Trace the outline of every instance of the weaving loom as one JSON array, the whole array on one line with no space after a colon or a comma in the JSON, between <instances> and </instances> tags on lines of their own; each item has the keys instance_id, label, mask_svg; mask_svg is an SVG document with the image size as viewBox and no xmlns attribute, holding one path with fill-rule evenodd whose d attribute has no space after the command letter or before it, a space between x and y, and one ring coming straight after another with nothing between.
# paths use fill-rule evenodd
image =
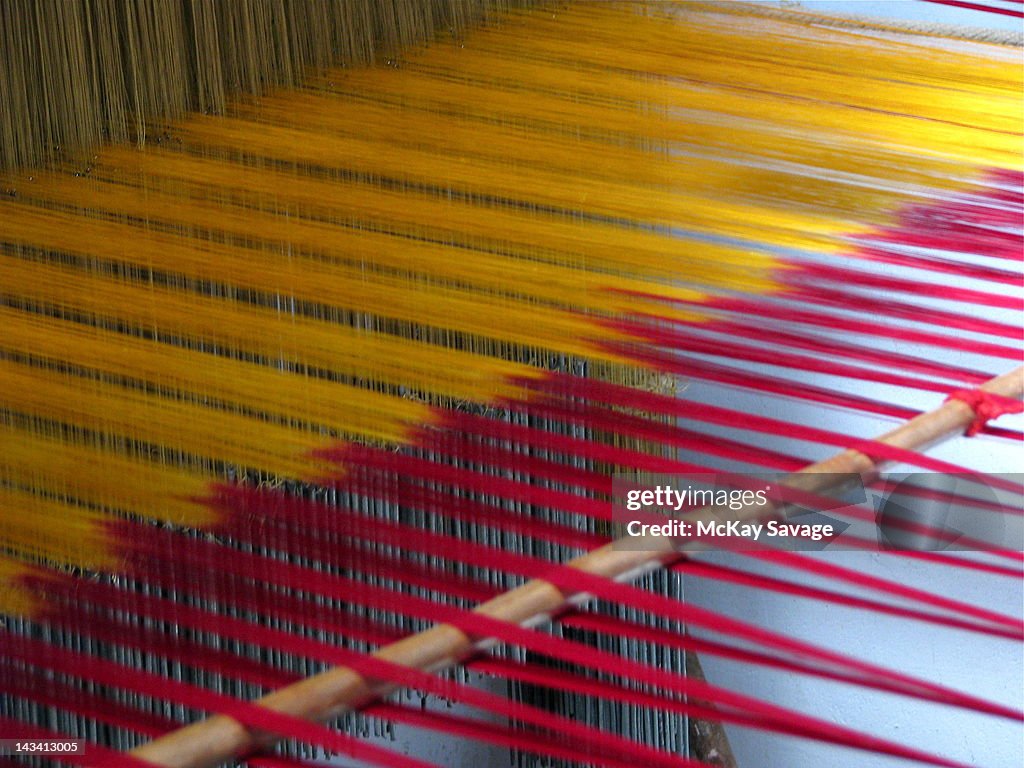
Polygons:
<instances>
[{"instance_id":1,"label":"weaving loom","mask_svg":"<svg viewBox=\"0 0 1024 768\"><path fill-rule=\"evenodd\" d=\"M416 745L433 733L454 746L445 764L660 766L735 765L718 723L857 755L861 765L990 765L980 744L954 755L701 674L718 660L884 697L992 719L1010 739L1021 739L1021 668L1008 669L1005 696L976 695L911 671L884 656L838 652L763 621L689 600L690 584L719 584L807 603L829 621L847 611L1020 651L1022 616L959 597L947 584L979 578L993 594L1021 591L1020 476L1021 465L1023 128L1019 45L742 3L479 3L469 0L212 4L86 0L74 5L11 2L0 10L0 737L0 765L293 766L433 766ZM943 546L886 550L874 556L930 569L936 583L918 587L870 570L878 539L846 535L824 552L645 536L624 545L618 483L710 473L765 473L829 519L872 528L893 481L884 468L965 477L996 492L996 502L944 490L919 493L997 522L1003 538L978 540L928 524L906 528ZM782 498L738 513L751 524L781 513ZM867 492L848 505L829 502L853 477ZM17 745L49 741L81 751L43 756ZM1021 17L1014 3L980 0L969 5ZM695 504L686 520L710 520L717 510ZM968 439L989 450L969 462Z\"/></svg>"}]
</instances>

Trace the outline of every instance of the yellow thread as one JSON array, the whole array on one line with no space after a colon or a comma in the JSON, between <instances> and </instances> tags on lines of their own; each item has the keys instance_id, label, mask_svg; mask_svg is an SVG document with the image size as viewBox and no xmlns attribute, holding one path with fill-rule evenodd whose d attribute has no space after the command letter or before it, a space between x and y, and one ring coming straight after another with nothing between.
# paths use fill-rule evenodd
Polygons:
<instances>
[{"instance_id":1,"label":"yellow thread","mask_svg":"<svg viewBox=\"0 0 1024 768\"><path fill-rule=\"evenodd\" d=\"M108 518L102 512L72 505L31 492L0 488L0 539L13 554L32 560L56 562L75 567L96 569L116 565L117 559L102 524Z\"/></svg>"},{"instance_id":2,"label":"yellow thread","mask_svg":"<svg viewBox=\"0 0 1024 768\"><path fill-rule=\"evenodd\" d=\"M0 461L0 480L27 488L43 488L67 498L104 508L144 514L147 518L192 527L210 524L217 518L210 508L196 501L208 491L209 477L207 473L170 463L158 455L134 455L117 452L112 446L105 448L95 442L73 442L58 434L44 435L21 429L8 433L18 442L18 451L7 451ZM111 478L119 478L121 482L111 482Z\"/></svg>"},{"instance_id":3,"label":"yellow thread","mask_svg":"<svg viewBox=\"0 0 1024 768\"><path fill-rule=\"evenodd\" d=\"M20 584L21 579L30 574L30 568L23 563L0 553L0 613L8 615L30 615L40 607L34 596ZM23 510L8 510L0 507L0 516L8 514L20 514Z\"/></svg>"},{"instance_id":4,"label":"yellow thread","mask_svg":"<svg viewBox=\"0 0 1024 768\"><path fill-rule=\"evenodd\" d=\"M0 526L0 612L26 612L33 601L16 583L31 562L59 568L115 568L104 524L127 515L186 527L214 523L215 514L195 501L215 479L249 470L274 478L315 479L333 469L310 453L341 438L399 444L434 414L424 401L486 404L521 395L516 380L543 376L546 364L563 356L622 365L603 343L629 340L598 321L648 312L684 319L697 317L663 300L699 301L716 290L771 293L787 263L774 256L781 247L843 253L849 235L891 224L903 205L973 186L988 167L1021 168L1020 67L982 55L816 27L808 14L784 19L739 4L663 4L638 14L634 5L582 4L566 12L512 14L454 46L441 43L377 69L325 70L305 87L235 104L228 119L195 115L166 126L162 147L107 147L90 164L19 175L0 204Z\"/></svg>"}]
</instances>

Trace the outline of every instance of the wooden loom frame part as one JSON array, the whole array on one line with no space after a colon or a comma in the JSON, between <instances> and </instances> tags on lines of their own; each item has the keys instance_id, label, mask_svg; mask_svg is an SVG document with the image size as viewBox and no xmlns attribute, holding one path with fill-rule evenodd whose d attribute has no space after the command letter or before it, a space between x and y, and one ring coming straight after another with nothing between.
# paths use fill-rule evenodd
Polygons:
<instances>
[{"instance_id":1,"label":"wooden loom frame part","mask_svg":"<svg viewBox=\"0 0 1024 768\"><path fill-rule=\"evenodd\" d=\"M248 728L226 715L217 715L166 734L130 752L133 756L165 768L208 768L274 742L277 737ZM268 694L255 703L262 707L310 720L327 721L393 692L399 687L390 683L374 683L348 667L337 667ZM372 654L376 659L434 673L453 666L470 655L494 644L493 639L474 640L453 625L441 624L385 646ZM528 627L544 624L562 612L591 598L585 593L568 594L547 581L533 579L474 608L479 615ZM585 573L628 582L647 572L662 568L681 558L683 549L673 548L669 538L649 537L650 549L624 549L613 542L565 563ZM920 415L877 438L876 442L897 448L921 451L943 440L963 433L977 418L972 407L953 398L932 411ZM840 475L872 476L883 465L860 451L850 449L784 477L784 484L808 493L825 493ZM981 391L1012 399L1024 397L1024 366L983 383ZM714 507L695 511L693 520L710 519Z\"/></svg>"}]
</instances>

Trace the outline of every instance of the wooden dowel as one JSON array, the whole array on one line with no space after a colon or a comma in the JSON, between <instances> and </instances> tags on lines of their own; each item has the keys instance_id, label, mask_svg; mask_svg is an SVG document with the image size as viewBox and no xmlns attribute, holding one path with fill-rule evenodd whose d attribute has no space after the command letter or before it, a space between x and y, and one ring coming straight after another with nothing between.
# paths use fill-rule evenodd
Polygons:
<instances>
[{"instance_id":1,"label":"wooden dowel","mask_svg":"<svg viewBox=\"0 0 1024 768\"><path fill-rule=\"evenodd\" d=\"M736 760L721 722L693 717L689 717L687 730L690 756L714 768L737 768ZM686 677L690 679L705 682L705 676L697 654L691 651L685 651L685 667ZM714 704L710 702L700 702L705 706L714 708Z\"/></svg>"},{"instance_id":2,"label":"wooden dowel","mask_svg":"<svg viewBox=\"0 0 1024 768\"><path fill-rule=\"evenodd\" d=\"M229 717L218 715L179 729L133 750L131 755L167 768L210 768L276 740L274 735L251 730ZM396 685L368 680L349 668L337 667L278 690L258 700L257 704L282 713L325 722L396 690ZM389 662L432 672L451 667L491 641L475 641L451 625L441 624L378 649L372 656ZM647 550L641 547L643 539L631 538L629 549L613 542L568 562L568 566L593 574L625 582L679 559L682 555L667 537L650 537ZM588 595L565 593L546 581L533 580L477 606L476 613L516 624L534 626L587 599ZM976 418L971 407L953 399L877 438L877 442L909 450L922 450L946 438L962 433ZM868 456L856 450L847 450L788 476L782 482L809 493L825 493L840 475L872 476L880 467ZM981 390L1019 400L1024 394L1024 366L984 383ZM702 513L710 517L715 509L707 508L686 519L699 520Z\"/></svg>"}]
</instances>

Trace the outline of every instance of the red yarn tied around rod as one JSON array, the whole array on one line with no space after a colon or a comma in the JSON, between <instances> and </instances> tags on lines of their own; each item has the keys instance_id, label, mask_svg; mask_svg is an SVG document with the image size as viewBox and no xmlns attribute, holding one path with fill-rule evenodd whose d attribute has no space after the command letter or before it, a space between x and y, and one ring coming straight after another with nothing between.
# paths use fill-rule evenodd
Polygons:
<instances>
[{"instance_id":1,"label":"red yarn tied around rod","mask_svg":"<svg viewBox=\"0 0 1024 768\"><path fill-rule=\"evenodd\" d=\"M946 398L946 402L953 400L958 400L968 405L974 412L975 418L964 434L968 437L972 437L985 428L989 421L1007 414L1016 414L1024 412L1024 402L979 389L968 390L963 389L954 391Z\"/></svg>"}]
</instances>

